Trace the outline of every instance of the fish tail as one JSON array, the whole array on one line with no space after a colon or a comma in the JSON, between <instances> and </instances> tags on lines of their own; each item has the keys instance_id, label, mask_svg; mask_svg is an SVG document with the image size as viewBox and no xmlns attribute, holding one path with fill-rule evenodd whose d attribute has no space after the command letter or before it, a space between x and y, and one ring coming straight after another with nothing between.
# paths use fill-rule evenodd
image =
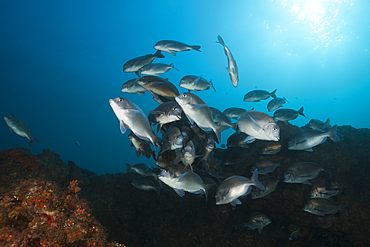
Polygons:
<instances>
[{"instance_id":1,"label":"fish tail","mask_svg":"<svg viewBox=\"0 0 370 247\"><path fill-rule=\"evenodd\" d=\"M298 114L302 115L302 116L306 117L303 112L303 108L304 110L303 106L298 110Z\"/></svg>"},{"instance_id":2,"label":"fish tail","mask_svg":"<svg viewBox=\"0 0 370 247\"><path fill-rule=\"evenodd\" d=\"M205 190L204 191L206 199L207 202L207 197L209 189L215 185L217 184L210 178L205 178L204 182L205 186Z\"/></svg>"},{"instance_id":3,"label":"fish tail","mask_svg":"<svg viewBox=\"0 0 370 247\"><path fill-rule=\"evenodd\" d=\"M127 174L130 170L131 172L132 166L127 163L125 163L126 167L127 167L126 172Z\"/></svg>"},{"instance_id":4,"label":"fish tail","mask_svg":"<svg viewBox=\"0 0 370 247\"><path fill-rule=\"evenodd\" d=\"M160 58L164 58L164 56L161 52L160 50L157 50L154 55L155 57Z\"/></svg>"},{"instance_id":5,"label":"fish tail","mask_svg":"<svg viewBox=\"0 0 370 247\"><path fill-rule=\"evenodd\" d=\"M333 141L335 142L339 142L340 140L340 139L337 133L337 125L334 125L334 126L330 128L327 132L328 137Z\"/></svg>"},{"instance_id":6,"label":"fish tail","mask_svg":"<svg viewBox=\"0 0 370 247\"><path fill-rule=\"evenodd\" d=\"M324 162L322 166L323 171L328 173L331 174L332 174L332 173L328 166L329 162L329 158L327 158Z\"/></svg>"},{"instance_id":7,"label":"fish tail","mask_svg":"<svg viewBox=\"0 0 370 247\"><path fill-rule=\"evenodd\" d=\"M348 200L340 204L340 210L343 210L346 215L347 217L348 215L348 210L347 212L346 207L348 204Z\"/></svg>"},{"instance_id":8,"label":"fish tail","mask_svg":"<svg viewBox=\"0 0 370 247\"><path fill-rule=\"evenodd\" d=\"M170 66L171 68L176 70L179 71L178 69L174 67L173 63L171 63Z\"/></svg>"},{"instance_id":9,"label":"fish tail","mask_svg":"<svg viewBox=\"0 0 370 247\"><path fill-rule=\"evenodd\" d=\"M39 140L35 138L31 137L29 140L29 147L31 147L34 141L35 142L39 142Z\"/></svg>"},{"instance_id":10,"label":"fish tail","mask_svg":"<svg viewBox=\"0 0 370 247\"><path fill-rule=\"evenodd\" d=\"M216 90L212 82L212 79L209 81L210 85L215 92L216 92Z\"/></svg>"},{"instance_id":11,"label":"fish tail","mask_svg":"<svg viewBox=\"0 0 370 247\"><path fill-rule=\"evenodd\" d=\"M325 122L324 124L325 126L330 128L331 127L330 124L330 118L328 118Z\"/></svg>"},{"instance_id":12,"label":"fish tail","mask_svg":"<svg viewBox=\"0 0 370 247\"><path fill-rule=\"evenodd\" d=\"M191 49L201 52L200 50L201 46L197 45L193 45L195 46L191 46L190 45Z\"/></svg>"},{"instance_id":13,"label":"fish tail","mask_svg":"<svg viewBox=\"0 0 370 247\"><path fill-rule=\"evenodd\" d=\"M270 93L271 97L276 98L277 97L276 94L277 89L274 90L274 91Z\"/></svg>"},{"instance_id":14,"label":"fish tail","mask_svg":"<svg viewBox=\"0 0 370 247\"><path fill-rule=\"evenodd\" d=\"M263 184L258 180L258 171L256 168L251 178L251 180L254 186L262 190L265 190L265 188Z\"/></svg>"},{"instance_id":15,"label":"fish tail","mask_svg":"<svg viewBox=\"0 0 370 247\"><path fill-rule=\"evenodd\" d=\"M222 44L221 45L225 46L225 44L221 36L219 34L217 37L218 41L215 42Z\"/></svg>"},{"instance_id":16,"label":"fish tail","mask_svg":"<svg viewBox=\"0 0 370 247\"><path fill-rule=\"evenodd\" d=\"M230 127L236 131L237 133L238 129L237 124L236 123L232 123L231 122Z\"/></svg>"},{"instance_id":17,"label":"fish tail","mask_svg":"<svg viewBox=\"0 0 370 247\"><path fill-rule=\"evenodd\" d=\"M217 138L216 142L219 143L220 143L221 139L221 132L229 128L229 126L223 125L218 125L214 124L214 128L213 129L215 133Z\"/></svg>"}]
</instances>

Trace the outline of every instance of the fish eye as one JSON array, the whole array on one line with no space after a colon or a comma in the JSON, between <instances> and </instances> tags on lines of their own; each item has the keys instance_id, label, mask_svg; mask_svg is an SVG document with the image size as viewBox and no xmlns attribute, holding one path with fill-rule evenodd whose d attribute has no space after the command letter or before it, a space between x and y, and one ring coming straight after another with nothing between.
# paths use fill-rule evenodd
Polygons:
<instances>
[{"instance_id":1,"label":"fish eye","mask_svg":"<svg viewBox=\"0 0 370 247\"><path fill-rule=\"evenodd\" d=\"M118 101L121 102L123 100L120 98L118 98Z\"/></svg>"}]
</instances>

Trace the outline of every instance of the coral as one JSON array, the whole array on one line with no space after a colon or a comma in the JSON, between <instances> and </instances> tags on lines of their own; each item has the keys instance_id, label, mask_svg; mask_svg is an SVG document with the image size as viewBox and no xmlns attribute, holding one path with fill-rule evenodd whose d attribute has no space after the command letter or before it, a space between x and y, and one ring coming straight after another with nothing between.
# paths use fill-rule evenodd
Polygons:
<instances>
[{"instance_id":1,"label":"coral","mask_svg":"<svg viewBox=\"0 0 370 247\"><path fill-rule=\"evenodd\" d=\"M0 246L76 246L72 244L80 246L124 246L113 243L108 243L105 229L96 220L92 215L89 206L89 202L83 199L79 199L79 194L80 190L77 180L71 182L67 191L61 191L56 183L32 179L23 180L16 188L1 195L0 206Z\"/></svg>"}]
</instances>

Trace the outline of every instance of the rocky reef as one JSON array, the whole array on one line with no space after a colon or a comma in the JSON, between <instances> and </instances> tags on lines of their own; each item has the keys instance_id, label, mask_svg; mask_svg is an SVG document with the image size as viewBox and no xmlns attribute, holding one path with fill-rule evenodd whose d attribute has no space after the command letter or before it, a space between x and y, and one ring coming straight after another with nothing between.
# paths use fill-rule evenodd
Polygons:
<instances>
[{"instance_id":1,"label":"rocky reef","mask_svg":"<svg viewBox=\"0 0 370 247\"><path fill-rule=\"evenodd\" d=\"M368 231L370 224L370 171L368 167L370 160L370 129L356 129L350 126L339 126L338 131L342 141L336 144L329 140L314 148L314 152L298 151L290 151L286 149L286 139L281 139L282 149L277 155L264 155L253 151L264 143L256 141L249 149L233 150L234 154L230 159L240 156L248 158L224 169L250 178L250 169L253 163L260 159L283 160L282 171L288 165L300 161L309 161L320 164L329 159L328 164L331 174L322 172L317 179L329 179L338 174L349 174L345 179L352 181L349 186L332 200L337 203L348 201L348 216L342 211L331 215L317 216L303 211L303 206L310 198L311 186L304 184L288 184L280 181L275 192L260 199L251 199L250 195L241 199L242 204L233 209L230 205L216 207L214 197L217 186L210 188L207 202L203 196L187 193L182 199L170 188L164 185L159 195L154 191L138 190L130 182L139 175L135 173L106 174L98 176L92 172L82 169L70 162L66 164L60 160L59 155L47 150L38 155L33 155L26 149L19 148L0 151L0 246L120 246L119 243L129 246L298 246L370 246L370 238ZM263 229L262 233L245 229L241 231L233 231L233 226L256 211L266 214L273 221ZM288 137L300 130L297 126L279 123L282 137ZM220 158L228 158L224 155L232 149L217 149L214 155ZM295 242L289 241L289 235L299 229L299 239Z\"/></svg>"}]
</instances>

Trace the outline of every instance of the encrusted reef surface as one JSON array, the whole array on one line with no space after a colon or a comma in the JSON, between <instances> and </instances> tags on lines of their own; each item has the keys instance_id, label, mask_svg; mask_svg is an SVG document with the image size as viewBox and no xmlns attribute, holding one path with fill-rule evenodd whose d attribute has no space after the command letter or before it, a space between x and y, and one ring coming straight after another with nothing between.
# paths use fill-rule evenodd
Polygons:
<instances>
[{"instance_id":1,"label":"encrusted reef surface","mask_svg":"<svg viewBox=\"0 0 370 247\"><path fill-rule=\"evenodd\" d=\"M248 149L217 149L215 156L226 159L225 153L234 152L230 159L234 159L242 156L247 158L225 168L225 171L251 178L250 168L257 160L264 159L283 161L282 173L290 164L301 161L308 161L327 165L332 174L323 172L314 180L330 179L339 174L344 176L343 180L349 184L339 195L333 197L333 203L347 202L348 217L342 209L337 213L322 217L303 211L304 206L310 198L311 186L304 184L290 184L280 181L276 190L263 198L251 199L250 195L240 199L243 203L234 209L230 206L216 206L214 196L219 183L210 189L207 201L201 196L188 193L182 198L164 184L158 196L155 191L138 190L130 182L139 175L133 172L115 174L97 175L72 164L64 164L55 153L45 150L43 154L34 156L26 149L19 148L0 151L0 246L7 244L14 238L30 238L35 241L23 246L58 246L56 245L42 245L40 240L56 241L55 235L66 246L93 246L92 243L114 246L115 242L131 246L300 246L370 246L370 177L370 149L370 129L356 129L350 126L341 126L337 129L342 140L337 144L329 140L314 148L313 152L286 150L287 138L302 129L295 126L279 123L281 130L282 151L275 155L263 155L255 151L263 142L256 142ZM272 223L264 227L262 232L247 230L235 231L232 229L254 212L262 212L270 218ZM82 237L67 235L78 231L66 232L68 222L84 225L80 230ZM289 240L289 235L299 229L299 239L294 242ZM19 195L30 196L27 200ZM200 172L201 176L209 176ZM63 222L63 228L58 219Z\"/></svg>"}]
</instances>

